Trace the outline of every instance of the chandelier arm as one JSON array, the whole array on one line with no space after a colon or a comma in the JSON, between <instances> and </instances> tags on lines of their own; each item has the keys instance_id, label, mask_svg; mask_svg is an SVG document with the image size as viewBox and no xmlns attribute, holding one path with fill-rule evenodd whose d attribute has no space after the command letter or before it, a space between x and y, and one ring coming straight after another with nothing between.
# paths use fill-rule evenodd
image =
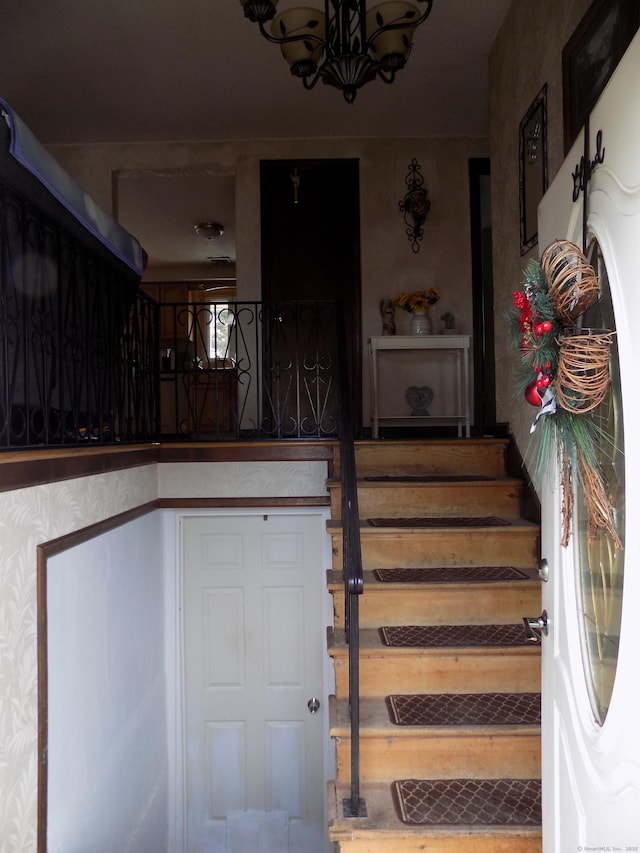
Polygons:
<instances>
[{"instance_id":1,"label":"chandelier arm","mask_svg":"<svg viewBox=\"0 0 640 853\"><path fill-rule=\"evenodd\" d=\"M359 32L361 48L362 52L368 51L368 45L366 27L366 17L367 13L366 0L360 0L359 5L358 21L360 32Z\"/></svg>"},{"instance_id":2,"label":"chandelier arm","mask_svg":"<svg viewBox=\"0 0 640 853\"><path fill-rule=\"evenodd\" d=\"M414 29L418 28L429 16L432 10L433 0L426 0L427 5L423 13L414 21L408 22L405 20L394 23L385 24L380 27L370 34L368 38L362 44L369 50L373 42L382 32L386 32L392 30L405 29L409 28Z\"/></svg>"},{"instance_id":3,"label":"chandelier arm","mask_svg":"<svg viewBox=\"0 0 640 853\"><path fill-rule=\"evenodd\" d=\"M266 40L274 44L280 45L300 41L313 41L325 47L326 43L325 40L311 33L304 33L288 36L273 36L265 29L264 22L258 21L258 26L261 34Z\"/></svg>"},{"instance_id":4,"label":"chandelier arm","mask_svg":"<svg viewBox=\"0 0 640 853\"><path fill-rule=\"evenodd\" d=\"M336 8L335 14L336 22L337 44L335 54L338 55L343 53L347 45L350 45L350 32L349 9L347 4L334 4Z\"/></svg>"},{"instance_id":5,"label":"chandelier arm","mask_svg":"<svg viewBox=\"0 0 640 853\"><path fill-rule=\"evenodd\" d=\"M376 72L378 77L386 84L390 84L394 82L396 75L395 71L385 72L382 68L378 67Z\"/></svg>"},{"instance_id":6,"label":"chandelier arm","mask_svg":"<svg viewBox=\"0 0 640 853\"><path fill-rule=\"evenodd\" d=\"M308 90L312 89L316 84L321 77L321 69L319 68L312 77L308 75L302 78L303 87Z\"/></svg>"},{"instance_id":7,"label":"chandelier arm","mask_svg":"<svg viewBox=\"0 0 640 853\"><path fill-rule=\"evenodd\" d=\"M333 0L324 0L325 28L325 37L327 53L333 55L335 45L332 41L331 32L332 28L330 22L335 21L336 14L335 5L333 4ZM336 38L336 34L334 29L333 37L334 43Z\"/></svg>"}]
</instances>

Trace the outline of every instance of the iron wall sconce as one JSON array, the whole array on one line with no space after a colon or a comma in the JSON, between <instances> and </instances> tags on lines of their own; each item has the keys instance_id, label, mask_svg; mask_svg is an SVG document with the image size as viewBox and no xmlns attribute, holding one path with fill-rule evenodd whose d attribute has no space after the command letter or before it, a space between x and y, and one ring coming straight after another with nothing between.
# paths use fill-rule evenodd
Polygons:
<instances>
[{"instance_id":1,"label":"iron wall sconce","mask_svg":"<svg viewBox=\"0 0 640 853\"><path fill-rule=\"evenodd\" d=\"M431 202L428 197L428 191L423 187L424 179L421 173L421 167L414 157L409 165L409 169L405 179L405 183L408 189L404 199L399 202L399 209L404 215L404 221L406 225L406 234L412 245L412 252L419 253L420 245L424 235L423 225L430 210Z\"/></svg>"}]
</instances>

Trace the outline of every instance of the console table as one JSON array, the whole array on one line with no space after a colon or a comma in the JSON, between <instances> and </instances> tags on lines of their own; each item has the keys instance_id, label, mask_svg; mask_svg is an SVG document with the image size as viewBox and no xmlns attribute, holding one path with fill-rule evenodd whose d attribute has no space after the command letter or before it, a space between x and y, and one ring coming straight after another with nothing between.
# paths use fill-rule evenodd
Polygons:
<instances>
[{"instance_id":1,"label":"console table","mask_svg":"<svg viewBox=\"0 0 640 853\"><path fill-rule=\"evenodd\" d=\"M414 420L427 422L432 416L415 415L411 416L396 415L391 417L379 417L378 359L382 353L391 351L412 352L423 352L428 359L430 349L450 353L455 362L456 378L456 388L455 411L449 415L437 416L438 420L457 424L459 438L464 427L466 437L470 437L469 376L469 365L470 335L415 335L411 336L382 336L369 338L372 405L372 437L376 440L379 436L379 425L381 421Z\"/></svg>"}]
</instances>

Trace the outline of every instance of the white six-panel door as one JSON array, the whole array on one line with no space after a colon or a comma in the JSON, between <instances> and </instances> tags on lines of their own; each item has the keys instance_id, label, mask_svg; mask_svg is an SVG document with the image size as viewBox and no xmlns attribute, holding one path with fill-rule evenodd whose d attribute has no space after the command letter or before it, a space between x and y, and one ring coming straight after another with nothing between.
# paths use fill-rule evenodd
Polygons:
<instances>
[{"instance_id":1,"label":"white six-panel door","mask_svg":"<svg viewBox=\"0 0 640 853\"><path fill-rule=\"evenodd\" d=\"M189 853L240 853L247 847L263 853L320 853L325 850L324 788L325 784L323 753L326 705L323 695L323 554L324 514L308 513L185 516L182 520L183 625L184 639L187 830ZM307 703L316 697L321 703L317 712L311 713Z\"/></svg>"},{"instance_id":2,"label":"white six-panel door","mask_svg":"<svg viewBox=\"0 0 640 853\"><path fill-rule=\"evenodd\" d=\"M542 555L549 563L549 581L543 584L543 605L549 616L549 634L543 641L543 853L571 853L584 850L640 851L640 648L638 629L640 606L640 448L638 437L640 416L640 134L640 37L636 37L591 115L590 147L595 152L597 130L601 130L605 162L596 166L589 187L588 238L597 238L608 275L616 327L622 409L620 413L624 429L624 495L619 520L625 553L615 556L618 567L624 562L624 575L600 602L585 602L583 588L585 561L578 549L575 532L568 549L560 546L561 508L556 473L552 473L542 492ZM616 672L606 716L595 711L593 683L583 642L589 607L618 606L622 595ZM582 243L582 206L572 202L573 173L582 153L582 142L579 138L538 209L540 250L557 238ZM587 636L596 634L605 644L608 639L602 627L587 625ZM601 572L611 569L603 560Z\"/></svg>"}]
</instances>

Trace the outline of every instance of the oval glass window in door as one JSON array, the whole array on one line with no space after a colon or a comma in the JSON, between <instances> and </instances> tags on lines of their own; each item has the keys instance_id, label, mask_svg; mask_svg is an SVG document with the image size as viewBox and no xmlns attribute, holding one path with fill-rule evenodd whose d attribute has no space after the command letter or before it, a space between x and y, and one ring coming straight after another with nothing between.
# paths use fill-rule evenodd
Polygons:
<instances>
[{"instance_id":1,"label":"oval glass window in door","mask_svg":"<svg viewBox=\"0 0 640 853\"><path fill-rule=\"evenodd\" d=\"M589 537L583 489L579 483L576 488L576 571L583 660L592 709L597 722L603 725L609 707L614 684L618 655L622 604L624 563L624 548L616 548L609 533L599 528L594 539ZM617 340L614 335L610 364L611 384L606 400L592 413L584 416L593 418L602 435L599 452L599 460L614 512L615 528L624 546L625 514L625 483L622 402ZM589 252L589 261L599 274L602 294L600 301L581 318L581 327L615 330L615 319L606 268L599 245L594 241Z\"/></svg>"}]
</instances>

